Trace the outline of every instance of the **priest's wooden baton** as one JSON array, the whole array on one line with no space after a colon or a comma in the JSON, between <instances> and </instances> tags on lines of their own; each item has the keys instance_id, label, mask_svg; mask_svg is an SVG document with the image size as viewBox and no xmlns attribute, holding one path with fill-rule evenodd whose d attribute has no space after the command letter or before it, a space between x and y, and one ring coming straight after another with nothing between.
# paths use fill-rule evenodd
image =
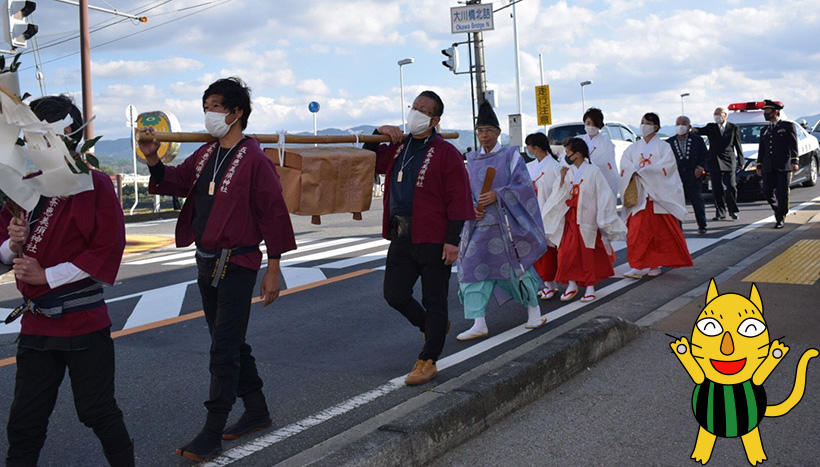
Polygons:
<instances>
[{"instance_id":1,"label":"priest's wooden baton","mask_svg":"<svg viewBox=\"0 0 820 467\"><path fill-rule=\"evenodd\" d=\"M489 192L495 177L496 173L496 169L493 167L488 167L486 172L484 181L481 190L481 194L485 194L485 193ZM479 203L476 209L480 212L484 212L485 208Z\"/></svg>"}]
</instances>

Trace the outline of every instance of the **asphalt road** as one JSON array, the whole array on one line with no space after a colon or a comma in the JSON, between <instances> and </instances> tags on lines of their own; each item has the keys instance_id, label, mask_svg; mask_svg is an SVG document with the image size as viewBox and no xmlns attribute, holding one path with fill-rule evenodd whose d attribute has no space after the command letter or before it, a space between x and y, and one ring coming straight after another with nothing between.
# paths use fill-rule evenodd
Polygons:
<instances>
[{"instance_id":1,"label":"asphalt road","mask_svg":"<svg viewBox=\"0 0 820 467\"><path fill-rule=\"evenodd\" d=\"M307 218L293 217L300 249L283 259L285 292L269 309L254 305L248 333L273 413L274 425L268 448L238 461L234 465L273 465L434 386L409 388L397 383L412 367L423 337L383 301L382 290L385 243L380 241L380 200L374 200L374 207L359 223L346 215L323 216L322 226L312 226ZM169 249L126 257L115 287L106 290L115 331L126 331L115 340L117 356L117 397L135 442L138 465L189 465L173 454L175 449L190 439L200 428L206 414L201 402L207 397L208 336L205 321L196 313L202 309L194 281L193 251ZM485 351L475 344L455 341L455 334L468 327L455 293L455 273L451 279L450 312L453 328L445 347L438 384L460 374L555 327L588 314L614 310L627 319L636 320L683 292L739 261L795 227L792 223L783 231L772 230L769 222L749 227L772 213L766 204L761 202L743 204L738 222L711 222L708 235L698 237L692 214L683 226L695 258L695 267L669 272L647 283L613 277L599 284L602 297L588 305L542 302L542 312L551 314L550 324L507 341L484 341ZM40 464L46 466L102 465L102 453L94 434L77 420L66 380L54 413ZM522 325L527 315L519 305L509 304L488 309L488 322L493 336ZM12 397L15 366L7 362L0 367L0 419L6 420ZM173 222L152 222L128 227L128 233L159 235L173 233ZM15 355L14 333L0 326L0 360ZM12 284L0 285L0 308L15 307L19 296ZM819 187L792 190L793 206L818 197ZM625 264L625 249L619 250L616 266ZM7 449L4 435L0 439L0 456ZM224 443L227 450L243 442ZM815 201L806 209L819 209Z\"/></svg>"}]
</instances>

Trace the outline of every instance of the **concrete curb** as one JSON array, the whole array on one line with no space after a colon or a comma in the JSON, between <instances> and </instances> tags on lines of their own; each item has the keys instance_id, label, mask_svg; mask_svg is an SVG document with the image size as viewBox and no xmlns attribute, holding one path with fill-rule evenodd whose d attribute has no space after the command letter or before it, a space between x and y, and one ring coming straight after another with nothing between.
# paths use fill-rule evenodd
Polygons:
<instances>
[{"instance_id":1,"label":"concrete curb","mask_svg":"<svg viewBox=\"0 0 820 467\"><path fill-rule=\"evenodd\" d=\"M382 426L359 439L308 464L314 466L369 466L423 465L483 431L512 412L534 401L589 366L630 342L644 331L639 326L619 318L599 316L491 371L481 377L443 394L421 407Z\"/></svg>"}]
</instances>

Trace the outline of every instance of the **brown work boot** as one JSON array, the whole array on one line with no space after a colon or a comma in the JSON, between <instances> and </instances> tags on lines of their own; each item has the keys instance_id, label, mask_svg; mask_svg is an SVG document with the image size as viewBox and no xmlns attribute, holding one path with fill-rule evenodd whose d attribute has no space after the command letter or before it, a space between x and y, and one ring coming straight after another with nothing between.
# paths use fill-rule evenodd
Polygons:
<instances>
[{"instance_id":1,"label":"brown work boot","mask_svg":"<svg viewBox=\"0 0 820 467\"><path fill-rule=\"evenodd\" d=\"M412 371L407 376L405 380L406 384L411 386L425 384L437 376L437 370L434 362L430 359L426 360L417 360Z\"/></svg>"}]
</instances>

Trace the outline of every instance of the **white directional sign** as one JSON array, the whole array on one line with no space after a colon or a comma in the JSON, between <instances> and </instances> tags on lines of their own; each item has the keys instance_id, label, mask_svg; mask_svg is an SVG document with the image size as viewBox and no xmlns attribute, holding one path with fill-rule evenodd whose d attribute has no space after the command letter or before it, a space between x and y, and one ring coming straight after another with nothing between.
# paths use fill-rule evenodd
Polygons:
<instances>
[{"instance_id":1,"label":"white directional sign","mask_svg":"<svg viewBox=\"0 0 820 467\"><path fill-rule=\"evenodd\" d=\"M494 29L493 12L492 4L474 4L460 7L452 7L450 11L451 23L451 30L453 34L462 33L471 33Z\"/></svg>"}]
</instances>

